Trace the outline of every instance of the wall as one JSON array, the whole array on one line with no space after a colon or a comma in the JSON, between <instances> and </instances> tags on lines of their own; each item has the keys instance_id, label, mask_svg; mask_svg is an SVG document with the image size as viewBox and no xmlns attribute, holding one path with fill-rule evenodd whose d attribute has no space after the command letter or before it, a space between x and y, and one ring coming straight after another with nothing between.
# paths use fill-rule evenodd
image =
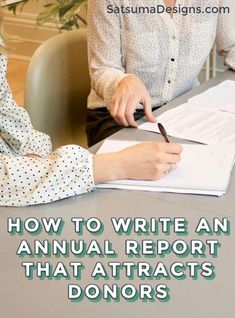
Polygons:
<instances>
[{"instance_id":1,"label":"wall","mask_svg":"<svg viewBox=\"0 0 235 318\"><path fill-rule=\"evenodd\" d=\"M18 11L16 15L9 11L5 8L3 9L4 21L4 30L10 37L15 37L16 41L10 40L10 45L12 49L10 53L11 56L16 58L25 60L29 60L32 55L38 46L44 41L50 37L58 33L58 31L55 24L51 23L46 24L40 27L36 26L36 18L39 12L43 11L43 3L46 2L41 0L39 1L30 3L25 6L23 11L21 12Z\"/></svg>"}]
</instances>

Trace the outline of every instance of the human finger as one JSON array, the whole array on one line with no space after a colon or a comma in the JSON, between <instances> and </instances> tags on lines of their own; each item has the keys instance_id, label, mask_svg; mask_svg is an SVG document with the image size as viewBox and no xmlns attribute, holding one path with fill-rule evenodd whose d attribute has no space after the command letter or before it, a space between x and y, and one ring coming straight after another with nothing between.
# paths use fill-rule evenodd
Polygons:
<instances>
[{"instance_id":1,"label":"human finger","mask_svg":"<svg viewBox=\"0 0 235 318\"><path fill-rule=\"evenodd\" d=\"M138 102L136 98L134 97L133 97L129 99L126 109L125 113L126 121L128 122L129 126L135 127L136 129L137 125L137 124L134 118L134 114L136 107L136 106Z\"/></svg>"},{"instance_id":2,"label":"human finger","mask_svg":"<svg viewBox=\"0 0 235 318\"><path fill-rule=\"evenodd\" d=\"M120 104L116 115L116 119L117 119L121 126L127 127L129 126L125 116L126 109L127 105L127 101L124 99L123 98Z\"/></svg>"},{"instance_id":3,"label":"human finger","mask_svg":"<svg viewBox=\"0 0 235 318\"><path fill-rule=\"evenodd\" d=\"M144 111L145 115L149 122L156 122L156 120L152 112L151 98L150 98L147 93L142 99L143 107L144 107Z\"/></svg>"},{"instance_id":4,"label":"human finger","mask_svg":"<svg viewBox=\"0 0 235 318\"><path fill-rule=\"evenodd\" d=\"M183 149L183 148L180 144L176 144L172 143L160 142L162 143L157 143L157 145L159 149L160 150L170 154L178 154L182 153Z\"/></svg>"},{"instance_id":5,"label":"human finger","mask_svg":"<svg viewBox=\"0 0 235 318\"><path fill-rule=\"evenodd\" d=\"M181 159L180 154L173 154L169 153L171 154L164 152L160 152L162 153L158 154L157 159L158 157L158 162L165 164L165 163L168 164L174 164L178 163Z\"/></svg>"}]
</instances>

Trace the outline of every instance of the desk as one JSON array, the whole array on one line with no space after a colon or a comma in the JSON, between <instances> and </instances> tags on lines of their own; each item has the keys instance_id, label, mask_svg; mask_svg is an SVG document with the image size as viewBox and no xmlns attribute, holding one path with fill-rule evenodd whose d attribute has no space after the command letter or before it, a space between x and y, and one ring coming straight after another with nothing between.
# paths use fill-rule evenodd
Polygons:
<instances>
[{"instance_id":1,"label":"desk","mask_svg":"<svg viewBox=\"0 0 235 318\"><path fill-rule=\"evenodd\" d=\"M146 317L166 317L193 318L202 317L219 318L224 317L229 318L234 316L235 308L234 296L235 276L235 242L234 237L235 223L234 200L235 178L233 174L227 194L222 198L202 196L111 190L98 190L92 193L73 198L48 205L25 208L0 208L0 249L1 253L0 270L0 290L1 318L42 318L70 318L74 317L117 318ZM35 279L31 281L25 279L21 261L15 254L22 237L9 235L6 230L7 217L19 217L25 218L32 217L63 217L66 223L63 233L63 239L76 239L70 221L72 217L81 216L85 218L94 217L100 218L104 224L108 238L114 242L114 247L120 249L126 237L121 237L117 240L110 228L110 217L117 217L126 216L135 217L139 216L145 218L166 216L171 217L184 217L188 219L192 230L202 216L212 221L213 217L229 217L231 224L231 236L221 236L219 239L222 245L217 259L212 260L216 268L216 279L209 281L199 278L198 282L189 278L180 281L173 278L166 283L170 289L171 300L167 303L158 302L152 303L129 303L123 300L119 303L92 302L71 303L67 298L67 284L79 284L79 282L62 280L52 281ZM188 98L205 90L227 79L235 80L235 72L227 71L213 79L156 111L156 115L161 112L185 102ZM132 129L123 129L112 137L117 138L144 140L157 140L162 138L156 134ZM179 259L172 255L164 261L167 265ZM89 259L85 264L89 269L99 259ZM88 277L84 277L81 285L85 286L92 281ZM72 260L63 258L55 261L63 261L66 265ZM194 233L190 231L188 239L197 238ZM28 242L33 242L34 237L27 235ZM42 240L48 237L42 234L37 238ZM84 240L93 238L84 233ZM145 260L156 264L156 259ZM129 282L124 278L118 284ZM155 285L160 282L151 281L151 284ZM176 238L169 235L168 240ZM92 147L92 151L96 151L97 147ZM41 259L34 259L35 262ZM104 280L99 283L104 284ZM118 259L122 260L122 256Z\"/></svg>"}]
</instances>

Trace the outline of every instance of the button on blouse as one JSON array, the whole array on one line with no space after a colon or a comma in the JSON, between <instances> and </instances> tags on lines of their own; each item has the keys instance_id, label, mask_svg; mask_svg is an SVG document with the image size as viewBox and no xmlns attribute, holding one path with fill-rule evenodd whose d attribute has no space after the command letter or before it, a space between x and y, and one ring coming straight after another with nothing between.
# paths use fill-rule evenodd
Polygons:
<instances>
[{"instance_id":1,"label":"button on blouse","mask_svg":"<svg viewBox=\"0 0 235 318\"><path fill-rule=\"evenodd\" d=\"M168 13L142 13L138 14L130 13L108 13L107 6L128 8L148 6L153 7L164 4L164 0L150 0L146 1L140 0L133 1L129 0L121 1L88 0L88 50L91 80L91 91L88 101L88 108L93 109L106 106L109 110L112 99L119 82L128 74L135 74L142 80L151 95L153 107L160 106L165 102L173 99L191 89L197 84L197 77L216 40L219 53L224 56L225 63L235 70L235 0L177 0L175 5L182 6L200 8L204 10L208 7L228 7L231 12L218 14L200 13L193 13L186 15L174 13L172 19Z\"/></svg>"}]
</instances>

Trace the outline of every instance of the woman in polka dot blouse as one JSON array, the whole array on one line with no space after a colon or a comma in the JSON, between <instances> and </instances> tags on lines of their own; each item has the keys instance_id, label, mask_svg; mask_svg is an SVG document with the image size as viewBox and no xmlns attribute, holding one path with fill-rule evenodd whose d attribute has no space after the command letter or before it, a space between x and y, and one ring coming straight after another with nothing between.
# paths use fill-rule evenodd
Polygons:
<instances>
[{"instance_id":1,"label":"woman in polka dot blouse","mask_svg":"<svg viewBox=\"0 0 235 318\"><path fill-rule=\"evenodd\" d=\"M88 47L91 81L92 89L88 101L87 133L90 146L118 130L123 126L137 127L136 120L145 115L150 122L154 120L152 111L193 88L197 83L197 77L216 39L218 52L225 57L225 62L230 68L235 69L235 0L229 0L139 0L128 0L122 1L108 0L88 0Z\"/></svg>"},{"instance_id":2,"label":"woman in polka dot blouse","mask_svg":"<svg viewBox=\"0 0 235 318\"><path fill-rule=\"evenodd\" d=\"M119 152L92 156L88 151L78 146L73 145L61 147L51 154L51 142L49 136L34 130L27 113L22 107L18 107L13 98L5 77L6 73L7 61L5 54L0 51L0 206L25 206L50 202L92 191L97 183L126 178L133 179L159 179L176 167L176 163L180 160L181 146L149 142L138 145Z\"/></svg>"}]
</instances>

